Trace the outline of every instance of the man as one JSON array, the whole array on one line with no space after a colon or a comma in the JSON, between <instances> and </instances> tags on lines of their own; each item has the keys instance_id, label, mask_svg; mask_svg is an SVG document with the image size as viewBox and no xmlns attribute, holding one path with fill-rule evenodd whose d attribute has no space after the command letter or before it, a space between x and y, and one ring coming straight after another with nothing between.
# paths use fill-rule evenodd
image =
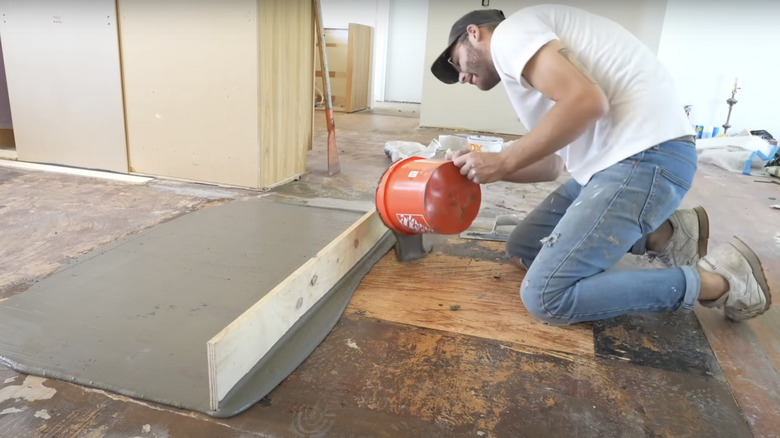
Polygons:
<instances>
[{"instance_id":1,"label":"man","mask_svg":"<svg viewBox=\"0 0 780 438\"><path fill-rule=\"evenodd\" d=\"M550 181L556 179L563 164L573 178L563 184L518 225L507 242L507 254L527 271L520 293L527 310L544 322L560 326L632 313L673 311L681 306L692 309L696 301L708 307L722 307L730 320L745 320L767 311L772 299L759 260L750 248L737 239L706 254L709 226L705 209L675 210L693 182L697 159L692 129L677 99L669 73L644 45L618 24L580 9L554 5L541 5L523 9L505 19L502 11L485 9L468 13L453 25L447 47L432 66L432 73L444 83L470 83L485 91L502 82L517 114L530 131L499 153L459 151L450 157L463 174L476 183ZM625 253L657 255L669 268L632 271L610 270Z\"/></svg>"}]
</instances>

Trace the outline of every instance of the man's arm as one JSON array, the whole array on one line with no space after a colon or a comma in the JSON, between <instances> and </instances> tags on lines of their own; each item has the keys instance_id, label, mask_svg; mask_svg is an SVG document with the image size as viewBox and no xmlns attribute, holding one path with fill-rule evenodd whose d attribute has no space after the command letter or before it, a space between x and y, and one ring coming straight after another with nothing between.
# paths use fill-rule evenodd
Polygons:
<instances>
[{"instance_id":1,"label":"man's arm","mask_svg":"<svg viewBox=\"0 0 780 438\"><path fill-rule=\"evenodd\" d=\"M548 98L555 102L550 111L546 114L535 128L498 154L484 154L480 153L460 155L453 160L463 173L483 184L501 180L529 181L524 174L526 169L543 159L552 155L576 139L589 127L608 112L609 104L605 94L567 48L556 40L545 44L527 63L522 74L526 81ZM542 169L552 167L552 161L540 164ZM547 158L553 160L558 158Z\"/></svg>"},{"instance_id":2,"label":"man's arm","mask_svg":"<svg viewBox=\"0 0 780 438\"><path fill-rule=\"evenodd\" d=\"M563 161L559 156L553 153L530 165L510 173L501 180L505 181L519 183L528 183L552 181L558 178L563 167Z\"/></svg>"},{"instance_id":3,"label":"man's arm","mask_svg":"<svg viewBox=\"0 0 780 438\"><path fill-rule=\"evenodd\" d=\"M512 172L501 178L502 181L518 183L530 183L552 181L558 178L563 167L563 162L557 154L551 154L530 165ZM469 150L460 150L456 151L448 151L445 159L457 162L464 160L461 157L467 154L472 154L473 152ZM500 154L496 154L488 152L487 154L497 157Z\"/></svg>"},{"instance_id":4,"label":"man's arm","mask_svg":"<svg viewBox=\"0 0 780 438\"><path fill-rule=\"evenodd\" d=\"M510 172L524 168L561 149L576 139L589 127L608 112L609 104L605 94L573 55L560 41L554 40L545 45L529 60L523 71L523 77L536 89L556 103L535 128L504 151Z\"/></svg>"}]
</instances>

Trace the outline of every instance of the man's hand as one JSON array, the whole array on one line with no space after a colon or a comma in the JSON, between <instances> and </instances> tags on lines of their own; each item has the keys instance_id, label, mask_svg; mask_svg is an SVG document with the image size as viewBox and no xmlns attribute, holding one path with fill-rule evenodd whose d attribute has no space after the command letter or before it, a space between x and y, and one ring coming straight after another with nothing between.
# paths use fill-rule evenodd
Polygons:
<instances>
[{"instance_id":1,"label":"man's hand","mask_svg":"<svg viewBox=\"0 0 780 438\"><path fill-rule=\"evenodd\" d=\"M468 150L460 150L448 155L456 166L460 168L460 173L472 181L479 184L486 184L498 181L502 179L506 176L507 171L504 165L507 162L502 153L482 152L475 152Z\"/></svg>"},{"instance_id":2,"label":"man's hand","mask_svg":"<svg viewBox=\"0 0 780 438\"><path fill-rule=\"evenodd\" d=\"M447 160L453 161L455 165L459 167L462 174L466 176L471 180L478 183L485 183L494 182L499 180L518 183L528 183L554 181L559 175L563 167L562 160L555 154L551 154L531 165L521 169L513 170L506 164L510 161L506 155L513 153L514 148L520 147L520 145L515 146L516 141L512 141L501 153L483 153L466 150L452 151L448 150L445 156ZM482 162L479 156L485 156L492 163L494 158L499 158L502 176L496 177L495 173L488 174L488 171L482 171L490 168L490 164L484 164L485 167L480 167ZM471 172L473 164L473 172Z\"/></svg>"}]
</instances>

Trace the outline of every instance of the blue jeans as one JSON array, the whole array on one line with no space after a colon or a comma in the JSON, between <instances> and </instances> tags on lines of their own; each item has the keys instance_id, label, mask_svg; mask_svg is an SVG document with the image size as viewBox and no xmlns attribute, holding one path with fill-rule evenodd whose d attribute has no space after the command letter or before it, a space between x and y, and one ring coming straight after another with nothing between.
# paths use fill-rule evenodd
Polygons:
<instances>
[{"instance_id":1,"label":"blue jeans","mask_svg":"<svg viewBox=\"0 0 780 438\"><path fill-rule=\"evenodd\" d=\"M629 313L674 311L681 306L692 308L698 296L701 282L696 266L662 269L610 270L627 252L645 254L646 236L655 230L671 216L691 186L696 169L696 150L692 143L676 141L662 143L624 160L594 175L586 185L582 186L572 179L562 185L551 194L514 229L506 245L508 255L519 259L529 268L521 287L521 296L528 311L542 321L555 325L562 325L609 318Z\"/></svg>"}]
</instances>

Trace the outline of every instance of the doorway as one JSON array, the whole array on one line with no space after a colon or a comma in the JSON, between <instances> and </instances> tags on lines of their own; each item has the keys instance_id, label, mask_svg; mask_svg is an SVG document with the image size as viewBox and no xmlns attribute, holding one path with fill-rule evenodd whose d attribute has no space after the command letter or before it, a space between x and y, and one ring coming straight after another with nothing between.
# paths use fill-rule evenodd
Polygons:
<instances>
[{"instance_id":1,"label":"doorway","mask_svg":"<svg viewBox=\"0 0 780 438\"><path fill-rule=\"evenodd\" d=\"M6 78L5 65L3 61L2 40L0 40L0 159L17 159L10 106L10 103Z\"/></svg>"}]
</instances>

